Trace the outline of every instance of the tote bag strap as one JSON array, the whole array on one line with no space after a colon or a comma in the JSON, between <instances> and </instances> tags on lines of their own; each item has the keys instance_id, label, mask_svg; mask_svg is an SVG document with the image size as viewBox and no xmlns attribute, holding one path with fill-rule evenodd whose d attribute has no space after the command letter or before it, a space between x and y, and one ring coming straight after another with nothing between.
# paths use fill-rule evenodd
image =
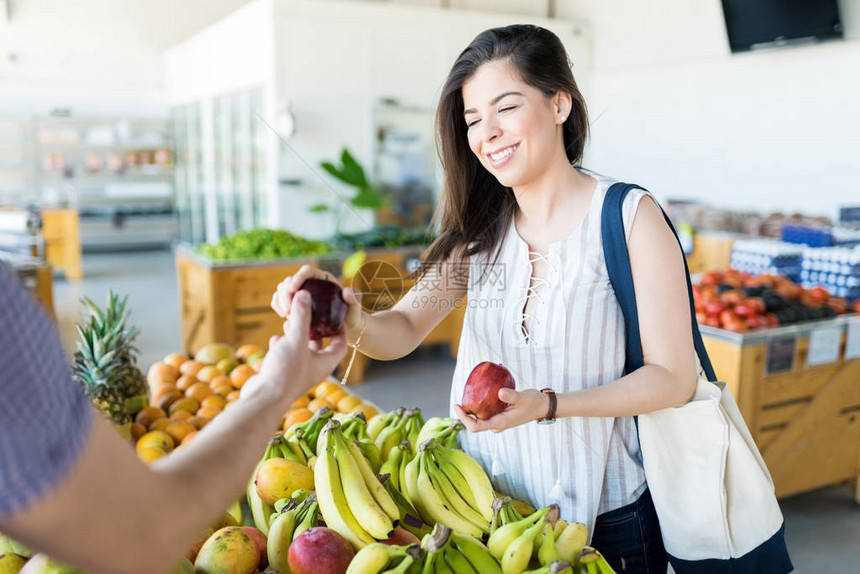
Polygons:
<instances>
[{"instance_id":1,"label":"tote bag strap","mask_svg":"<svg viewBox=\"0 0 860 574\"><path fill-rule=\"evenodd\" d=\"M625 373L630 373L641 367L644 363L635 293L623 221L623 200L632 189L644 189L637 185L618 182L611 185L605 196L601 216L601 229L605 263L611 283L624 316L626 327L626 346ZM690 310L694 346L707 379L713 382L717 380L707 353L697 324L690 275L682 249ZM666 222L681 246L677 233L665 212L659 206Z\"/></svg>"}]
</instances>

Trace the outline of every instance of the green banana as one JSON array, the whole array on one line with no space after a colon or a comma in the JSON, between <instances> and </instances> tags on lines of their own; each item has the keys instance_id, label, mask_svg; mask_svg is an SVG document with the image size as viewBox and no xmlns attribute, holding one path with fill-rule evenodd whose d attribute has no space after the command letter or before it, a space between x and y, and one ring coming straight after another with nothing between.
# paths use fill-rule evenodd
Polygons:
<instances>
[{"instance_id":1,"label":"green banana","mask_svg":"<svg viewBox=\"0 0 860 574\"><path fill-rule=\"evenodd\" d=\"M460 472L471 489L475 502L475 508L489 523L492 519L492 505L495 498L495 493L487 475L476 460L466 453L459 450L436 446L436 453L441 462L452 467Z\"/></svg>"},{"instance_id":2,"label":"green banana","mask_svg":"<svg viewBox=\"0 0 860 574\"><path fill-rule=\"evenodd\" d=\"M420 408L414 407L415 408L409 409L403 414L407 419L407 424L405 428L405 439L410 441L411 444L419 444L417 439L421 429L425 423Z\"/></svg>"},{"instance_id":3,"label":"green banana","mask_svg":"<svg viewBox=\"0 0 860 574\"><path fill-rule=\"evenodd\" d=\"M437 552L432 553L428 553L425 558L421 571L421 574L435 574L435 563L437 560L442 558L441 554Z\"/></svg>"},{"instance_id":4,"label":"green banana","mask_svg":"<svg viewBox=\"0 0 860 574\"><path fill-rule=\"evenodd\" d=\"M474 566L468 560L459 550L449 543L443 552L444 560L454 573L459 574L483 574L476 570Z\"/></svg>"},{"instance_id":5,"label":"green banana","mask_svg":"<svg viewBox=\"0 0 860 574\"><path fill-rule=\"evenodd\" d=\"M523 574L573 574L573 567L569 563L561 561L555 561L548 565L536 569L523 572Z\"/></svg>"},{"instance_id":6,"label":"green banana","mask_svg":"<svg viewBox=\"0 0 860 574\"><path fill-rule=\"evenodd\" d=\"M466 427L457 419L449 417L444 418L434 417L427 420L422 427L414 444L421 444L430 438L436 438L439 443L448 448L455 448L457 445L457 434Z\"/></svg>"},{"instance_id":7,"label":"green banana","mask_svg":"<svg viewBox=\"0 0 860 574\"><path fill-rule=\"evenodd\" d=\"M576 564L580 554L587 542L588 536L588 531L586 525L582 523L575 522L568 524L556 541L556 546L559 555L559 559L572 564Z\"/></svg>"},{"instance_id":8,"label":"green banana","mask_svg":"<svg viewBox=\"0 0 860 574\"><path fill-rule=\"evenodd\" d=\"M545 507L538 510L534 513L518 521L506 524L497 529L488 539L487 546L492 556L499 560L503 557L507 548L529 528L539 521L541 521L550 509L549 507Z\"/></svg>"},{"instance_id":9,"label":"green banana","mask_svg":"<svg viewBox=\"0 0 860 574\"><path fill-rule=\"evenodd\" d=\"M297 523L293 535L293 541L303 532L309 528L317 527L319 519L319 506L315 494L311 494L303 503L297 519Z\"/></svg>"},{"instance_id":10,"label":"green banana","mask_svg":"<svg viewBox=\"0 0 860 574\"><path fill-rule=\"evenodd\" d=\"M542 566L546 566L560 559L559 553L555 543L554 532L554 527L548 520L543 525L542 539L537 550L537 557L539 562Z\"/></svg>"},{"instance_id":11,"label":"green banana","mask_svg":"<svg viewBox=\"0 0 860 574\"><path fill-rule=\"evenodd\" d=\"M437 572L451 572L450 567L445 563L444 556L444 550L449 545L452 533L452 529L445 525L437 523L434 527L432 533L423 538L421 546L427 554L425 560L421 574L434 574ZM420 457L416 456L416 460Z\"/></svg>"},{"instance_id":12,"label":"green banana","mask_svg":"<svg viewBox=\"0 0 860 574\"><path fill-rule=\"evenodd\" d=\"M402 445L402 441L400 444L394 447L380 467L378 473L379 474L388 474L392 483L394 484L395 488L401 489L400 488L399 470L403 460L404 452Z\"/></svg>"},{"instance_id":13,"label":"green banana","mask_svg":"<svg viewBox=\"0 0 860 574\"><path fill-rule=\"evenodd\" d=\"M367 424L367 432L370 439L375 440L383 429L394 423L395 419L399 419L405 409L402 408L402 407L386 413L381 413L375 417L372 418Z\"/></svg>"},{"instance_id":14,"label":"green banana","mask_svg":"<svg viewBox=\"0 0 860 574\"><path fill-rule=\"evenodd\" d=\"M378 448L372 440L366 438L357 440L357 444L359 449L367 460L374 473L378 474L382 463L382 458Z\"/></svg>"},{"instance_id":15,"label":"green banana","mask_svg":"<svg viewBox=\"0 0 860 574\"><path fill-rule=\"evenodd\" d=\"M392 448L406 438L406 424L408 419L400 417L390 425L385 427L379 434L374 441L379 451L383 463L384 463Z\"/></svg>"},{"instance_id":16,"label":"green banana","mask_svg":"<svg viewBox=\"0 0 860 574\"><path fill-rule=\"evenodd\" d=\"M418 512L422 520L429 525L435 524L423 501L420 490L418 486L418 479L420 468L421 460L419 456L415 456L410 462L405 465L404 472L401 482L403 486L402 491L408 500Z\"/></svg>"},{"instance_id":17,"label":"green banana","mask_svg":"<svg viewBox=\"0 0 860 574\"><path fill-rule=\"evenodd\" d=\"M289 547L294 537L294 532L297 522L297 518L301 509L301 504L294 500L290 501L271 523L267 538L267 553L270 567L276 571L289 572L288 559Z\"/></svg>"},{"instance_id":18,"label":"green banana","mask_svg":"<svg viewBox=\"0 0 860 574\"><path fill-rule=\"evenodd\" d=\"M313 417L307 421L296 423L287 429L284 434L285 438L289 440L294 437L298 429L302 429L303 433L303 437L309 446L316 447L319 436L329 420L331 420L334 414L332 410L327 407L322 407L314 413ZM317 454L314 449L313 454Z\"/></svg>"},{"instance_id":19,"label":"green banana","mask_svg":"<svg viewBox=\"0 0 860 574\"><path fill-rule=\"evenodd\" d=\"M398 508L374 472L355 441L344 440L349 453L355 462L365 483L373 498L378 505L388 516L391 520L396 521L400 519L400 513ZM338 440L345 437L335 437Z\"/></svg>"},{"instance_id":20,"label":"green banana","mask_svg":"<svg viewBox=\"0 0 860 574\"><path fill-rule=\"evenodd\" d=\"M566 520L559 518L554 526L554 530L553 535L556 540L557 540L568 525L569 524Z\"/></svg>"},{"instance_id":21,"label":"green banana","mask_svg":"<svg viewBox=\"0 0 860 574\"><path fill-rule=\"evenodd\" d=\"M346 495L347 503L352 514L364 530L376 539L386 539L391 536L394 526L392 519L378 504L364 479L357 462L351 454L344 440L337 421L330 421L326 428L327 434L332 437L332 445L340 476L343 491ZM379 482L373 474L373 481ZM394 511L399 515L395 506Z\"/></svg>"},{"instance_id":22,"label":"green banana","mask_svg":"<svg viewBox=\"0 0 860 574\"><path fill-rule=\"evenodd\" d=\"M324 445L325 447L316 461L314 469L315 490L321 513L328 527L339 533L358 549L374 542L373 538L358 522L349 507L343 487L333 442L329 436Z\"/></svg>"},{"instance_id":23,"label":"green banana","mask_svg":"<svg viewBox=\"0 0 860 574\"><path fill-rule=\"evenodd\" d=\"M423 554L421 547L415 543L404 549L403 556L396 565L384 571L387 574L404 574L415 571L415 570Z\"/></svg>"},{"instance_id":24,"label":"green banana","mask_svg":"<svg viewBox=\"0 0 860 574\"><path fill-rule=\"evenodd\" d=\"M503 574L518 574L526 570L533 554L535 537L541 532L544 527L545 522L541 520L528 528L506 548L501 559L502 570Z\"/></svg>"},{"instance_id":25,"label":"green banana","mask_svg":"<svg viewBox=\"0 0 860 574\"><path fill-rule=\"evenodd\" d=\"M466 558L478 573L483 574L501 574L501 567L499 563L490 553L486 546L477 539L471 536L454 532L451 536L450 544L453 544Z\"/></svg>"},{"instance_id":26,"label":"green banana","mask_svg":"<svg viewBox=\"0 0 860 574\"><path fill-rule=\"evenodd\" d=\"M252 519L255 527L261 531L264 535L268 535L270 517L274 512L274 507L262 501L257 492L255 481L257 472L261 464L265 461L276 456L275 451L276 441L273 439L267 446L263 456L256 466L253 474L246 487L246 499L252 515Z\"/></svg>"},{"instance_id":27,"label":"green banana","mask_svg":"<svg viewBox=\"0 0 860 574\"><path fill-rule=\"evenodd\" d=\"M359 550L350 562L347 569L346 574L377 574L384 571L389 563L391 556L390 551L392 547L378 542L374 542Z\"/></svg>"},{"instance_id":28,"label":"green banana","mask_svg":"<svg viewBox=\"0 0 860 574\"><path fill-rule=\"evenodd\" d=\"M423 453L419 453L415 458L420 463L417 484L423 504L433 521L450 527L455 531L465 533L479 538L483 536L485 530L469 521L451 508L447 501L443 500L437 487L433 483L430 475L429 458Z\"/></svg>"}]
</instances>

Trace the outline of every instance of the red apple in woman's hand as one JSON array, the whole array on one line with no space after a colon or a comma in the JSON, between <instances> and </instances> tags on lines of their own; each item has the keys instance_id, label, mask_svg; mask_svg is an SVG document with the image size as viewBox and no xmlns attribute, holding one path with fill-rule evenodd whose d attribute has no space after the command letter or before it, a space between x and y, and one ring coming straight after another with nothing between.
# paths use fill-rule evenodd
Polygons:
<instances>
[{"instance_id":1,"label":"red apple in woman's hand","mask_svg":"<svg viewBox=\"0 0 860 574\"><path fill-rule=\"evenodd\" d=\"M342 287L337 283L324 279L310 278L303 282L300 289L308 292L311 297L311 317L310 338L318 340L336 335L341 329L348 307L342 295Z\"/></svg>"},{"instance_id":2,"label":"red apple in woman's hand","mask_svg":"<svg viewBox=\"0 0 860 574\"><path fill-rule=\"evenodd\" d=\"M466 382L461 403L462 407L467 414L471 414L482 420L488 419L504 410L508 406L498 398L498 393L501 388L515 389L515 382L509 370L500 364L484 361L473 368Z\"/></svg>"}]
</instances>

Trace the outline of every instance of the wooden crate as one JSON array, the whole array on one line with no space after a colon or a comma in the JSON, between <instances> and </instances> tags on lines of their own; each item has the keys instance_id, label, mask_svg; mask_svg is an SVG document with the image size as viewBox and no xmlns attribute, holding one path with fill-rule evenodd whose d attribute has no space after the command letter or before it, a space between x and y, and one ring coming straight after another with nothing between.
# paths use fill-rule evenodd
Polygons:
<instances>
[{"instance_id":1,"label":"wooden crate","mask_svg":"<svg viewBox=\"0 0 860 574\"><path fill-rule=\"evenodd\" d=\"M845 360L846 337L843 332L838 361L828 364L811 366L806 363L811 329L825 325L843 325L855 318L841 317L828 322L781 328L748 334L742 336L702 326L704 341L718 377L729 385L737 401L740 410L771 472L778 497L784 497L826 486L854 481L856 498L860 503L860 359ZM768 375L765 371L769 341L772 337L791 335L796 337L793 368L786 372Z\"/></svg>"},{"instance_id":2,"label":"wooden crate","mask_svg":"<svg viewBox=\"0 0 860 574\"><path fill-rule=\"evenodd\" d=\"M83 278L82 261L82 251L79 227L79 215L76 210L68 209L46 209L41 213L42 223L42 231L45 249L44 258L51 266L64 272L66 279L70 281L78 281Z\"/></svg>"},{"instance_id":3,"label":"wooden crate","mask_svg":"<svg viewBox=\"0 0 860 574\"><path fill-rule=\"evenodd\" d=\"M691 274L700 273L709 271L722 270L729 268L732 247L738 236L734 234L701 232L694 237L693 251L687 258L687 262Z\"/></svg>"},{"instance_id":4,"label":"wooden crate","mask_svg":"<svg viewBox=\"0 0 860 574\"><path fill-rule=\"evenodd\" d=\"M253 344L267 348L270 336L282 333L282 320L270 307L271 297L277 286L286 276L295 274L302 265L312 262L337 275L342 261L338 255L324 260L306 259L287 260L269 263L229 264L214 264L183 246L177 249L176 260L180 297L183 348L186 353L192 354L209 342L219 342L232 345ZM374 250L368 252L368 261L382 262L392 269L387 276L378 277L361 286L366 299L365 304L371 305L374 299L393 298L389 303L397 300L410 286L405 269L407 263L417 252L413 249L404 248L395 250ZM455 356L464 312L460 310L451 313L425 340L423 344L447 343ZM354 384L362 381L370 359L358 353L348 381ZM349 358L348 354L340 370L341 376Z\"/></svg>"}]
</instances>

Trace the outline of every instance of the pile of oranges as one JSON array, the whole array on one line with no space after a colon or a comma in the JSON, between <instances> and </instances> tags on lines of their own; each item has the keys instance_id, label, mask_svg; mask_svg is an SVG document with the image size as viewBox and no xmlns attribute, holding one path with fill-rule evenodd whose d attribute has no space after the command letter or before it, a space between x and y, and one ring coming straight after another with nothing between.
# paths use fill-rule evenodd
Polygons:
<instances>
[{"instance_id":1,"label":"pile of oranges","mask_svg":"<svg viewBox=\"0 0 860 574\"><path fill-rule=\"evenodd\" d=\"M131 435L136 444L138 456L146 462L150 462L189 442L212 420L239 398L241 389L250 377L257 373L263 352L261 348L251 345L245 345L236 350L235 359L223 359L214 364L208 364L191 358L181 353L172 353L150 367L147 378L150 389L150 406L138 412L131 426Z\"/></svg>"},{"instance_id":2,"label":"pile of oranges","mask_svg":"<svg viewBox=\"0 0 860 574\"><path fill-rule=\"evenodd\" d=\"M309 420L315 412L323 407L327 407L336 412L345 413L363 412L368 421L379 413L378 409L373 405L364 401L359 397L351 393L342 385L328 380L324 380L316 385L313 389L295 401L284 417L283 427L285 431L294 424Z\"/></svg>"}]
</instances>

